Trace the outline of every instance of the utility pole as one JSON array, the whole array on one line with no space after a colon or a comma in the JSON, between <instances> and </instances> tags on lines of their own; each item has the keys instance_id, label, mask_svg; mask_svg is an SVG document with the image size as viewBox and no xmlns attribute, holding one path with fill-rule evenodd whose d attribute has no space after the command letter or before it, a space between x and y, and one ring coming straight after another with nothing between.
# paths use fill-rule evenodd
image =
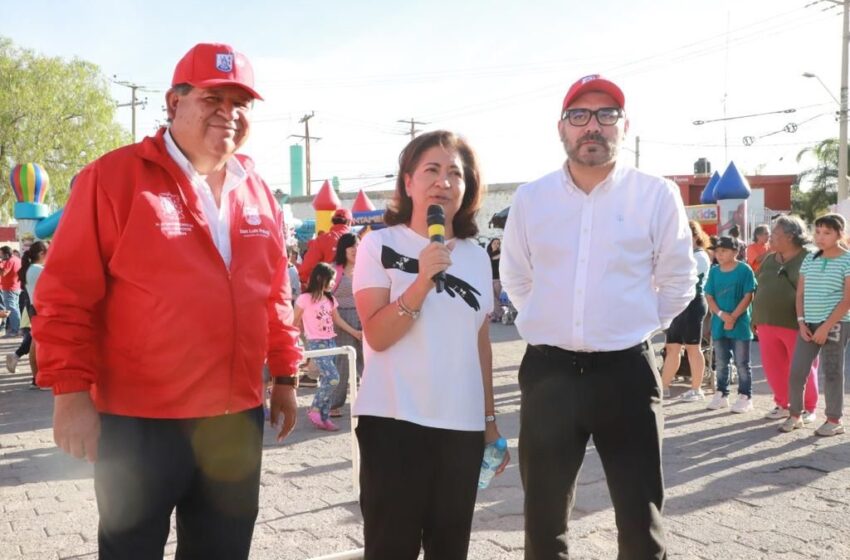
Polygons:
<instances>
[{"instance_id":1,"label":"utility pole","mask_svg":"<svg viewBox=\"0 0 850 560\"><path fill-rule=\"evenodd\" d=\"M839 168L837 202L840 203L848 197L848 74L848 42L850 42L850 0L843 0L843 14L841 76L839 123Z\"/></svg>"},{"instance_id":2,"label":"utility pole","mask_svg":"<svg viewBox=\"0 0 850 560\"><path fill-rule=\"evenodd\" d=\"M425 125L430 123L416 121L412 116L409 120L397 120L397 122L411 125L410 126L409 134L412 141L415 137L416 133L421 132L414 127L417 125Z\"/></svg>"},{"instance_id":3,"label":"utility pole","mask_svg":"<svg viewBox=\"0 0 850 560\"><path fill-rule=\"evenodd\" d=\"M131 107L131 131L134 144L136 140L136 107L139 106L145 107L147 103L147 98L140 100L137 99L137 90L147 91L142 86L126 81L121 81L113 80L117 85L121 85L131 89L131 101L128 103L117 104L116 107Z\"/></svg>"},{"instance_id":4,"label":"utility pole","mask_svg":"<svg viewBox=\"0 0 850 560\"><path fill-rule=\"evenodd\" d=\"M841 77L839 120L839 161L837 202L840 203L848 197L848 77L848 43L850 43L850 0L821 0L843 8L842 44ZM810 6L819 2L813 2Z\"/></svg>"},{"instance_id":5,"label":"utility pole","mask_svg":"<svg viewBox=\"0 0 850 560\"><path fill-rule=\"evenodd\" d=\"M305 173L306 193L307 197L311 195L311 167L310 144L311 140L322 140L318 137L311 137L309 130L309 120L315 116L315 111L311 111L310 115L305 115L298 121L305 124L305 131L304 135L290 135L290 137L300 138L305 141Z\"/></svg>"},{"instance_id":6,"label":"utility pole","mask_svg":"<svg viewBox=\"0 0 850 560\"><path fill-rule=\"evenodd\" d=\"M636 134L635 141L635 168L639 168L640 160L640 136Z\"/></svg>"}]
</instances>

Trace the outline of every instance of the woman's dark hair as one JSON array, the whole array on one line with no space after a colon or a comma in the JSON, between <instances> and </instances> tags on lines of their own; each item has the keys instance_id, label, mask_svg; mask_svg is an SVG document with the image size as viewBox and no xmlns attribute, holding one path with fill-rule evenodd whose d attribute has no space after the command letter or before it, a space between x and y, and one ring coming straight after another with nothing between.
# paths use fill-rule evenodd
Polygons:
<instances>
[{"instance_id":1,"label":"woman's dark hair","mask_svg":"<svg viewBox=\"0 0 850 560\"><path fill-rule=\"evenodd\" d=\"M814 223L814 227L825 227L836 231L839 235L839 244L843 246L844 242L843 238L846 225L844 217L838 214L826 214L817 218ZM822 248L813 255L813 259L820 257L823 252Z\"/></svg>"},{"instance_id":2,"label":"woman's dark hair","mask_svg":"<svg viewBox=\"0 0 850 560\"><path fill-rule=\"evenodd\" d=\"M705 249L712 246L711 240L696 220L690 220L688 224L695 242L696 246L702 249Z\"/></svg>"},{"instance_id":3,"label":"woman's dark hair","mask_svg":"<svg viewBox=\"0 0 850 560\"><path fill-rule=\"evenodd\" d=\"M21 261L21 267L19 270L18 275L22 288L26 290L26 274L31 265L36 261L41 259L47 253L47 244L41 241L36 241L22 254Z\"/></svg>"},{"instance_id":4,"label":"woman's dark hair","mask_svg":"<svg viewBox=\"0 0 850 560\"><path fill-rule=\"evenodd\" d=\"M753 228L753 242L758 242L758 235L769 235L770 231L767 225L761 224Z\"/></svg>"},{"instance_id":5,"label":"woman's dark hair","mask_svg":"<svg viewBox=\"0 0 850 560\"><path fill-rule=\"evenodd\" d=\"M334 299L332 291L328 289L330 282L334 279L336 272L334 268L329 264L324 262L320 262L315 266L310 275L308 283L305 292L311 294L313 302L318 302L322 297L326 297L333 301Z\"/></svg>"},{"instance_id":6,"label":"woman's dark hair","mask_svg":"<svg viewBox=\"0 0 850 560\"><path fill-rule=\"evenodd\" d=\"M412 216L412 200L406 193L405 177L413 174L424 152L431 148L439 146L448 151L456 151L460 157L463 168L463 178L465 185L465 191L460 208L452 220L453 235L461 239L473 237L478 234L478 227L475 220L475 216L481 205L486 188L482 181L475 153L465 140L451 132L443 130L439 130L420 135L411 141L400 153L398 170L394 197L388 204L383 221L389 226L401 224L409 224Z\"/></svg>"},{"instance_id":7,"label":"woman's dark hair","mask_svg":"<svg viewBox=\"0 0 850 560\"><path fill-rule=\"evenodd\" d=\"M339 238L334 259L334 263L341 266L345 266L347 263L347 258L346 251L348 248L356 245L358 239L355 233L346 233Z\"/></svg>"}]
</instances>

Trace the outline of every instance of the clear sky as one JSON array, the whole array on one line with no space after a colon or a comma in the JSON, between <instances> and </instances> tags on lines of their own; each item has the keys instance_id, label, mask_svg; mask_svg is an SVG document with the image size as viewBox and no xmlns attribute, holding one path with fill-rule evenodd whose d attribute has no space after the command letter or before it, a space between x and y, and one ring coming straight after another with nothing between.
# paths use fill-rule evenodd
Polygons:
<instances>
[{"instance_id":1,"label":"clear sky","mask_svg":"<svg viewBox=\"0 0 850 560\"><path fill-rule=\"evenodd\" d=\"M640 136L640 167L658 174L690 174L695 160L706 156L721 173L730 159L747 173L797 173L813 162L796 163L797 152L819 140L839 134L835 114L840 86L841 19L838 8L826 11L826 0L809 7L810 0L599 0L592 2L537 0L506 2L499 0L424 0L417 2L378 0L242 0L238 2L135 0L0 0L0 33L21 46L52 56L79 57L100 65L105 74L145 86L148 105L137 113L138 135L149 134L164 120L163 97L177 60L196 42L226 42L248 55L254 64L258 90L267 99L255 108L252 137L246 148L272 187L289 191L288 135L304 133L300 116L315 110L310 133L322 139L312 145L313 180L340 176L344 190L389 188L399 152L409 138L400 119L416 119L424 130L446 128L465 135L479 154L485 179L493 183L531 180L556 168L565 158L555 128L564 92L575 79L597 71L619 83L625 92L630 127L622 157L634 161L635 137ZM788 110L797 111L697 125L692 122ZM129 101L130 90L114 84L111 91L118 102ZM120 107L116 118L129 129L130 109ZM816 74L827 85L801 76L804 71ZM755 138L751 147L743 144L745 135ZM795 133L782 130L793 123Z\"/></svg>"}]
</instances>

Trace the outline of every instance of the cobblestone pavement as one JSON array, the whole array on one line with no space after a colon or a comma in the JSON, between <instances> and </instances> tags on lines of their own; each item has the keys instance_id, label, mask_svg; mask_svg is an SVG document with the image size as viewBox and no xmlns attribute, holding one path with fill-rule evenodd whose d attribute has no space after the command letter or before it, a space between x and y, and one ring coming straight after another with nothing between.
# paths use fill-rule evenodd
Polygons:
<instances>
[{"instance_id":1,"label":"cobblestone pavement","mask_svg":"<svg viewBox=\"0 0 850 560\"><path fill-rule=\"evenodd\" d=\"M850 559L850 434L827 439L814 437L812 427L786 434L777 433L778 422L762 419L772 405L754 344L755 412L741 415L706 410L703 404L669 402L666 406L664 463L667 491L665 512L672 559ZM28 390L29 374L25 359L15 374L0 373L0 559L95 558L97 517L90 465L64 456L53 446L51 426L52 400L50 393ZM266 432L260 509L251 559L306 559L362 546L361 519L352 485L349 422L343 419L341 433L316 432L302 414L297 428L284 445L277 445L270 430ZM515 459L504 475L479 495L469 557L478 560L522 559L522 493ZM569 539L573 558L616 558L616 527L602 468L591 445L582 471ZM513 327L493 327L496 397L500 427L516 456L519 398L516 373L524 348ZM302 389L299 403L308 406L313 390ZM11 351L17 340L0 342L1 353ZM173 557L175 536L172 531L165 557ZM674 386L674 396L688 388L682 383Z\"/></svg>"}]
</instances>

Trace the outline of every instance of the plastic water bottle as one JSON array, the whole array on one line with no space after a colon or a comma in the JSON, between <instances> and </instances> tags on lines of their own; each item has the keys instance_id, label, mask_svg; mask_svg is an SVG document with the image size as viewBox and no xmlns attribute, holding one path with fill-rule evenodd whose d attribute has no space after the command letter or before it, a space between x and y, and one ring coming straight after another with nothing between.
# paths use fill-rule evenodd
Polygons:
<instances>
[{"instance_id":1,"label":"plastic water bottle","mask_svg":"<svg viewBox=\"0 0 850 560\"><path fill-rule=\"evenodd\" d=\"M507 450L507 442L505 438L501 437L499 439L486 445L483 456L478 488L483 489L488 487L492 479L495 475L495 472L502 463L505 457Z\"/></svg>"}]
</instances>

